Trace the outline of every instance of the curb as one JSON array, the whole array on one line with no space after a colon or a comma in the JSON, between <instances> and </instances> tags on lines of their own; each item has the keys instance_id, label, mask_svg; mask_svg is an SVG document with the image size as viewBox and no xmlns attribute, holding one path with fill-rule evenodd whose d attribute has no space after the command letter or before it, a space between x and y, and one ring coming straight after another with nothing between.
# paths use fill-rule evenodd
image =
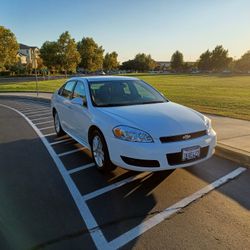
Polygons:
<instances>
[{"instance_id":1,"label":"curb","mask_svg":"<svg viewBox=\"0 0 250 250\"><path fill-rule=\"evenodd\" d=\"M8 95L1 95L1 94L0 92L0 96L1 98L5 98L14 97L20 99L28 99L38 101L36 100L45 102L50 103L50 99L49 99L45 97L39 97L39 96L37 97L33 96L35 97L31 96L21 96L12 94Z\"/></svg>"},{"instance_id":2,"label":"curb","mask_svg":"<svg viewBox=\"0 0 250 250\"><path fill-rule=\"evenodd\" d=\"M222 143L218 142L216 147L215 150L215 155L232 161L238 163L247 167L250 168L250 153L246 151L240 150L236 148L226 145ZM50 103L50 99L49 99L45 97L22 96L14 95L15 94L5 95L1 95L0 93L0 97L6 98L11 97L13 97L21 99L25 99L36 100L45 102Z\"/></svg>"},{"instance_id":3,"label":"curb","mask_svg":"<svg viewBox=\"0 0 250 250\"><path fill-rule=\"evenodd\" d=\"M236 148L226 145L222 143L218 143L215 150L215 155L219 156L232 161L236 162L249 168L250 168L250 153L246 151L240 150Z\"/></svg>"}]
</instances>

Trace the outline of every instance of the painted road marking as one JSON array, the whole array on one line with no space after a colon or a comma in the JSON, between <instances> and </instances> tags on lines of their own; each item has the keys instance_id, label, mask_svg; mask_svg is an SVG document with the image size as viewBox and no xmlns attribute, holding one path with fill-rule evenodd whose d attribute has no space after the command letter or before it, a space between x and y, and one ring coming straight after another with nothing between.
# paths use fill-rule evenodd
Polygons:
<instances>
[{"instance_id":1,"label":"painted road marking","mask_svg":"<svg viewBox=\"0 0 250 250\"><path fill-rule=\"evenodd\" d=\"M163 211L154 216L142 223L130 230L114 239L109 243L110 249L117 249L123 246L132 240L136 238L150 229L163 221L172 215L176 213L196 200L202 197L220 186L233 179L239 175L246 170L246 168L240 167L235 170L224 176L215 181L189 196L185 198L171 206L167 208Z\"/></svg>"},{"instance_id":2,"label":"painted road marking","mask_svg":"<svg viewBox=\"0 0 250 250\"><path fill-rule=\"evenodd\" d=\"M50 143L51 147L52 145L56 145L64 142L70 141L74 141L73 140L72 138L67 138L62 140L61 140Z\"/></svg>"},{"instance_id":3,"label":"painted road marking","mask_svg":"<svg viewBox=\"0 0 250 250\"><path fill-rule=\"evenodd\" d=\"M21 112L25 111L39 109L44 109L49 107L46 106L41 106L43 107L39 106L33 106L27 105L23 105L18 107L17 108L21 110L23 111Z\"/></svg>"},{"instance_id":4,"label":"painted road marking","mask_svg":"<svg viewBox=\"0 0 250 250\"><path fill-rule=\"evenodd\" d=\"M32 109L31 109L28 111L20 111L22 112L26 115L35 114L39 112L45 112L50 110L48 108L40 109L35 110L34 108Z\"/></svg>"},{"instance_id":5,"label":"painted road marking","mask_svg":"<svg viewBox=\"0 0 250 250\"><path fill-rule=\"evenodd\" d=\"M38 130L42 131L48 129L54 128L54 126L46 126L48 127L41 128Z\"/></svg>"},{"instance_id":6,"label":"painted road marking","mask_svg":"<svg viewBox=\"0 0 250 250\"><path fill-rule=\"evenodd\" d=\"M30 119L34 117L37 117L47 115L52 115L52 113L48 111L43 111L45 112L39 112L36 114L28 115Z\"/></svg>"},{"instance_id":7,"label":"painted road marking","mask_svg":"<svg viewBox=\"0 0 250 250\"><path fill-rule=\"evenodd\" d=\"M92 167L96 166L95 163L92 163L88 164L75 168L68 171L69 174L72 174L86 169Z\"/></svg>"},{"instance_id":8,"label":"painted road marking","mask_svg":"<svg viewBox=\"0 0 250 250\"><path fill-rule=\"evenodd\" d=\"M31 117L32 123L33 121L46 120L44 119L52 118L50 114L49 116L39 118L33 119Z\"/></svg>"},{"instance_id":9,"label":"painted road marking","mask_svg":"<svg viewBox=\"0 0 250 250\"><path fill-rule=\"evenodd\" d=\"M129 177L129 178L124 179L120 181L107 186L85 195L82 197L84 201L86 201L90 199L92 199L105 193L113 190L123 186L127 184L136 180L141 179L143 180L144 177L151 175L152 174L147 172L143 172L139 174L138 175Z\"/></svg>"},{"instance_id":10,"label":"painted road marking","mask_svg":"<svg viewBox=\"0 0 250 250\"><path fill-rule=\"evenodd\" d=\"M50 107L50 106L49 102L48 104L44 102L36 101L38 100L34 101L32 100L26 101L22 100L18 103L24 104L23 105L32 107L32 104L34 104L33 107L34 105L37 106L38 105Z\"/></svg>"},{"instance_id":11,"label":"painted road marking","mask_svg":"<svg viewBox=\"0 0 250 250\"><path fill-rule=\"evenodd\" d=\"M56 135L56 133L54 131L53 133L45 134L44 133L44 137L53 136L51 135Z\"/></svg>"},{"instance_id":12,"label":"painted road marking","mask_svg":"<svg viewBox=\"0 0 250 250\"><path fill-rule=\"evenodd\" d=\"M87 148L83 147L80 147L82 148L78 148L73 150L58 154L59 157L65 156L76 152L82 151L82 150Z\"/></svg>"},{"instance_id":13,"label":"painted road marking","mask_svg":"<svg viewBox=\"0 0 250 250\"><path fill-rule=\"evenodd\" d=\"M49 123L53 123L53 120L49 121L42 122L36 123L32 123L35 125L39 125Z\"/></svg>"}]
</instances>

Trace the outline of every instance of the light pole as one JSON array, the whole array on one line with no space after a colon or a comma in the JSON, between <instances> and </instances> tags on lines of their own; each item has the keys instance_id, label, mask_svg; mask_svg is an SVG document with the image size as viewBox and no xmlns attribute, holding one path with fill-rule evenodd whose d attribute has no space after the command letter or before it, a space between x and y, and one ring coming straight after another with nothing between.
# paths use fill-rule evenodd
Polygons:
<instances>
[{"instance_id":1,"label":"light pole","mask_svg":"<svg viewBox=\"0 0 250 250\"><path fill-rule=\"evenodd\" d=\"M36 94L38 98L39 95L38 80L37 77L37 59L35 53L35 47L32 52L34 52L32 54L33 62L35 70L35 74L36 84Z\"/></svg>"}]
</instances>

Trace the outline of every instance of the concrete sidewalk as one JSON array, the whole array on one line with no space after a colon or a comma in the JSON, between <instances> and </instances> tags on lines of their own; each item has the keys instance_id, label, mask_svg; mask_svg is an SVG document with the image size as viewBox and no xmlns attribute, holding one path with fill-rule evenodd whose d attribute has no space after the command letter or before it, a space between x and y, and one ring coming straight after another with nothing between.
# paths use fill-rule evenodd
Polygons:
<instances>
[{"instance_id":1,"label":"concrete sidewalk","mask_svg":"<svg viewBox=\"0 0 250 250\"><path fill-rule=\"evenodd\" d=\"M217 134L218 140L218 145L216 148L216 154L220 156L237 162L245 165L250 166L250 121L243 120L230 118L221 116L205 114L212 119L212 125ZM27 97L45 100L48 101L51 99L51 93L39 93L39 96L37 97L36 93L13 92L9 93L0 93L0 97L3 96L10 96Z\"/></svg>"}]
</instances>

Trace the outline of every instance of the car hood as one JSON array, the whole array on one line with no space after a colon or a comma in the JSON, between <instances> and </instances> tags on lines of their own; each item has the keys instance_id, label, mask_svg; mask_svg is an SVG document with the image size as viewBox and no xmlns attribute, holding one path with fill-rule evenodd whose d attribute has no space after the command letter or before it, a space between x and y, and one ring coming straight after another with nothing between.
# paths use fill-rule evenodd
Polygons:
<instances>
[{"instance_id":1,"label":"car hood","mask_svg":"<svg viewBox=\"0 0 250 250\"><path fill-rule=\"evenodd\" d=\"M101 108L100 110L105 113L105 114L114 118L118 124L116 125L126 125L134 127L145 131L155 138L162 136L168 136L188 133L200 131L206 129L204 121L203 115L191 109L181 105L171 102L166 102L164 103L138 105L125 106Z\"/></svg>"}]
</instances>

